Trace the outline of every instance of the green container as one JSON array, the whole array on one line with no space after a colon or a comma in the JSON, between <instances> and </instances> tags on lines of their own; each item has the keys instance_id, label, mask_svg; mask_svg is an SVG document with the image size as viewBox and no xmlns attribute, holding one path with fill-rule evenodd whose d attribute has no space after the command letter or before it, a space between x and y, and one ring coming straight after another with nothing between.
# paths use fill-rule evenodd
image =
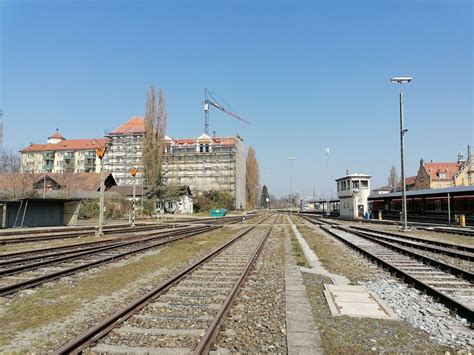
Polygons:
<instances>
[{"instance_id":1,"label":"green container","mask_svg":"<svg viewBox=\"0 0 474 355\"><path fill-rule=\"evenodd\" d=\"M226 214L227 210L225 209L211 209L210 212L210 216L213 217L224 217Z\"/></svg>"}]
</instances>

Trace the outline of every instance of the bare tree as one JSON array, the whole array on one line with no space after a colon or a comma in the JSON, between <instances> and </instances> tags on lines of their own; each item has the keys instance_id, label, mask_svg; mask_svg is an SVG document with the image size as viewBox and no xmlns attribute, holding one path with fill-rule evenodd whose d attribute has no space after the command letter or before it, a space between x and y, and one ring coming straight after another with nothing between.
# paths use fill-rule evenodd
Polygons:
<instances>
[{"instance_id":1,"label":"bare tree","mask_svg":"<svg viewBox=\"0 0 474 355\"><path fill-rule=\"evenodd\" d=\"M0 151L0 172L5 172L12 173L19 172L21 168L21 159L19 154L10 150L2 149Z\"/></svg>"},{"instance_id":2,"label":"bare tree","mask_svg":"<svg viewBox=\"0 0 474 355\"><path fill-rule=\"evenodd\" d=\"M246 162L246 194L247 208L251 209L256 207L257 203L257 199L259 183L259 168L255 149L250 145L247 155Z\"/></svg>"},{"instance_id":3,"label":"bare tree","mask_svg":"<svg viewBox=\"0 0 474 355\"><path fill-rule=\"evenodd\" d=\"M152 85L148 92L146 105L145 124L145 134L143 144L143 158L147 185L160 185L162 178L162 163L165 143L164 138L166 134L167 120L166 100L162 88L159 92L158 104L156 98L156 90Z\"/></svg>"},{"instance_id":4,"label":"bare tree","mask_svg":"<svg viewBox=\"0 0 474 355\"><path fill-rule=\"evenodd\" d=\"M395 166L392 166L390 170L389 176L388 179L388 183L391 188L391 189L395 189L399 181L399 178Z\"/></svg>"}]
</instances>

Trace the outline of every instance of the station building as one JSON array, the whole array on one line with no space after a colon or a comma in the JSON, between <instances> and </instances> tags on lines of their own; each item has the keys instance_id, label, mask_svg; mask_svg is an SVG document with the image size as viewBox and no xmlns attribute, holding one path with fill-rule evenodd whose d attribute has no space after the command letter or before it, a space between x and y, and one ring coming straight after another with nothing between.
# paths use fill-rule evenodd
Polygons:
<instances>
[{"instance_id":1,"label":"station building","mask_svg":"<svg viewBox=\"0 0 474 355\"><path fill-rule=\"evenodd\" d=\"M370 180L371 176L369 175L358 173L348 174L335 180L337 183L337 192L339 199L339 204L340 216L343 218L352 219L363 218L365 213L368 211L368 198L370 194Z\"/></svg>"}]
</instances>

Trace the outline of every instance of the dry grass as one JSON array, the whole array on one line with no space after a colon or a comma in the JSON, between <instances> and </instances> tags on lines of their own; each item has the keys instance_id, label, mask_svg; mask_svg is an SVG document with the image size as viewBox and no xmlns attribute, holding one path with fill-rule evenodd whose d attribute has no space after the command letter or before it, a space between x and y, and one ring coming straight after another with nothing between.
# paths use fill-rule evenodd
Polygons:
<instances>
[{"instance_id":1,"label":"dry grass","mask_svg":"<svg viewBox=\"0 0 474 355\"><path fill-rule=\"evenodd\" d=\"M325 283L331 283L330 279L322 276L304 273L303 276L314 319L321 336L324 352L328 354L359 354L371 352L404 354L411 353L442 353L453 350L430 341L428 334L400 321L350 317L345 316L339 317L332 316L322 291Z\"/></svg>"},{"instance_id":2,"label":"dry grass","mask_svg":"<svg viewBox=\"0 0 474 355\"><path fill-rule=\"evenodd\" d=\"M291 238L291 242L294 258L295 256L297 266L310 268L309 267L311 266L306 258L299 242L291 229L285 227L284 229L286 235L290 234Z\"/></svg>"},{"instance_id":3,"label":"dry grass","mask_svg":"<svg viewBox=\"0 0 474 355\"><path fill-rule=\"evenodd\" d=\"M120 266L112 265L72 282L61 282L42 287L33 294L17 298L3 305L0 311L0 346L8 344L10 339L19 333L24 332L55 322L59 322L81 308L82 304L92 301L100 296L107 296L124 288L148 274L161 272L154 281L154 286L159 281L164 279L178 269L183 267L192 260L205 253L233 237L236 233L235 229L225 228L174 243L162 248L160 253L144 256L136 260L131 259L126 263Z\"/></svg>"},{"instance_id":4,"label":"dry grass","mask_svg":"<svg viewBox=\"0 0 474 355\"><path fill-rule=\"evenodd\" d=\"M321 231L315 230L304 225L298 225L299 230L309 245L314 251L320 259L322 265L330 272L343 275L350 279L354 283L358 281L363 281L373 279L376 274L377 268L364 258L354 258L355 251L351 251L341 243L337 242L334 238Z\"/></svg>"}]
</instances>

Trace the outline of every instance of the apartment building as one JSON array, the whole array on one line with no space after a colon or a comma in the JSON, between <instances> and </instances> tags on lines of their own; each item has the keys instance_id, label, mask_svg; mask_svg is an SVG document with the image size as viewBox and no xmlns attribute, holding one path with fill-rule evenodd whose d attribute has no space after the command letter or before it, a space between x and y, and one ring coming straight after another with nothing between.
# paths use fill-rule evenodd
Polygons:
<instances>
[{"instance_id":1,"label":"apartment building","mask_svg":"<svg viewBox=\"0 0 474 355\"><path fill-rule=\"evenodd\" d=\"M66 139L57 131L49 137L46 144L33 144L21 150L21 171L31 173L63 173L72 172L76 173L95 172L100 172L100 159L97 158L95 151L96 147L105 145L109 141L107 138L87 139Z\"/></svg>"}]
</instances>

